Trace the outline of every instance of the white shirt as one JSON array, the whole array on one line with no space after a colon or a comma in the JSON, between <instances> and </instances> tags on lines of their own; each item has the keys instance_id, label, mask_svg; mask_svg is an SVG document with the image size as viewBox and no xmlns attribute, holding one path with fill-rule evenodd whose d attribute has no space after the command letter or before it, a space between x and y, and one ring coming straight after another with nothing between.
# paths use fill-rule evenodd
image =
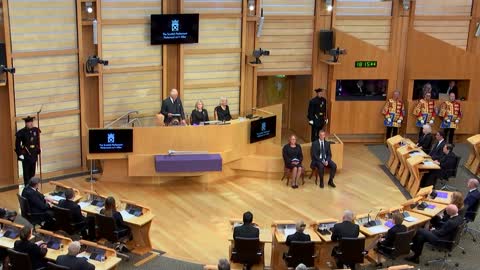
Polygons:
<instances>
[{"instance_id":1,"label":"white shirt","mask_svg":"<svg viewBox=\"0 0 480 270\"><path fill-rule=\"evenodd\" d=\"M437 144L435 148L438 148L440 144L445 140L443 139L441 140L437 143Z\"/></svg>"},{"instance_id":2,"label":"white shirt","mask_svg":"<svg viewBox=\"0 0 480 270\"><path fill-rule=\"evenodd\" d=\"M323 141L321 140L319 140L320 145L320 149L324 148L322 149L325 151L324 139ZM322 152L321 150L320 153L320 159L323 159Z\"/></svg>"},{"instance_id":3,"label":"white shirt","mask_svg":"<svg viewBox=\"0 0 480 270\"><path fill-rule=\"evenodd\" d=\"M171 97L170 98L170 99L172 103L173 104L175 100Z\"/></svg>"},{"instance_id":4,"label":"white shirt","mask_svg":"<svg viewBox=\"0 0 480 270\"><path fill-rule=\"evenodd\" d=\"M470 188L469 193L474 191L478 189L476 188L472 189L471 190Z\"/></svg>"}]
</instances>

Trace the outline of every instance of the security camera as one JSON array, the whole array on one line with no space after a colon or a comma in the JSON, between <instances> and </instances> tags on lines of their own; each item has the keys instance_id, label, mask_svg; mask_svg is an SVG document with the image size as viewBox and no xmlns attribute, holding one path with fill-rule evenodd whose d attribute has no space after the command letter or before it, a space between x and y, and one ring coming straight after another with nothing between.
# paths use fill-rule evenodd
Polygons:
<instances>
[{"instance_id":1,"label":"security camera","mask_svg":"<svg viewBox=\"0 0 480 270\"><path fill-rule=\"evenodd\" d=\"M340 55L344 55L347 54L347 50L345 49L340 49L338 46L336 49L332 49L329 51L329 55L333 56L332 62L337 63Z\"/></svg>"},{"instance_id":2,"label":"security camera","mask_svg":"<svg viewBox=\"0 0 480 270\"><path fill-rule=\"evenodd\" d=\"M267 56L271 55L270 54L270 51L266 50L262 50L261 48L257 50L254 50L253 55L255 57L255 61L250 63L255 64L261 64L261 62L260 57L264 55Z\"/></svg>"},{"instance_id":3,"label":"security camera","mask_svg":"<svg viewBox=\"0 0 480 270\"><path fill-rule=\"evenodd\" d=\"M94 73L95 71L95 66L99 64L106 66L109 64L108 60L103 60L96 56L89 56L86 63L86 72L89 73Z\"/></svg>"},{"instance_id":4,"label":"security camera","mask_svg":"<svg viewBox=\"0 0 480 270\"><path fill-rule=\"evenodd\" d=\"M7 67L3 65L0 65L0 72L4 73L8 73L15 74L15 69L14 67L10 68Z\"/></svg>"}]
</instances>

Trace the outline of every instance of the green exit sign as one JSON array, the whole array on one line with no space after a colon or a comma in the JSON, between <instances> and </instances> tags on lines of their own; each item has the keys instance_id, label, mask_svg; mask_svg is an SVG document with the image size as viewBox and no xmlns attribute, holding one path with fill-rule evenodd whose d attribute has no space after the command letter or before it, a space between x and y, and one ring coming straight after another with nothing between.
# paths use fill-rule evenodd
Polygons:
<instances>
[{"instance_id":1,"label":"green exit sign","mask_svg":"<svg viewBox=\"0 0 480 270\"><path fill-rule=\"evenodd\" d=\"M355 68L376 68L377 66L377 61L355 61Z\"/></svg>"}]
</instances>

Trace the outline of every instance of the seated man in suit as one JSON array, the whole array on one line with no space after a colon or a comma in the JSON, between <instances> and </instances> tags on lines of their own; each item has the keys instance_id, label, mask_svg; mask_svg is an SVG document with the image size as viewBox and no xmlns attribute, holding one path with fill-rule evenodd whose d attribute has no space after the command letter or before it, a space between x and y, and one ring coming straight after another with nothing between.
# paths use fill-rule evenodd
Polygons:
<instances>
[{"instance_id":1,"label":"seated man in suit","mask_svg":"<svg viewBox=\"0 0 480 270\"><path fill-rule=\"evenodd\" d=\"M40 182L40 179L36 177L32 177L28 185L24 188L22 192L22 196L27 200L31 210L32 214L44 214L40 216L41 222L43 223L43 227L47 229L51 229L54 225L53 218L53 213L50 207L48 199L44 197L42 193L38 191L38 186Z\"/></svg>"},{"instance_id":2,"label":"seated man in suit","mask_svg":"<svg viewBox=\"0 0 480 270\"><path fill-rule=\"evenodd\" d=\"M75 196L74 190L70 188L65 190L65 199L58 202L58 207L67 209L71 211L73 220L74 223L78 223L84 221L85 221L85 217L82 214L80 206L76 203L73 200Z\"/></svg>"},{"instance_id":3,"label":"seated man in suit","mask_svg":"<svg viewBox=\"0 0 480 270\"><path fill-rule=\"evenodd\" d=\"M426 187L432 185L435 187L437 179L441 178L448 179L449 173L456 169L456 165L457 157L452 151L454 147L452 144L445 144L442 150L444 155L438 160L433 160L434 163L440 166L440 169L436 170L432 170L424 175L421 182L421 187Z\"/></svg>"},{"instance_id":4,"label":"seated man in suit","mask_svg":"<svg viewBox=\"0 0 480 270\"><path fill-rule=\"evenodd\" d=\"M470 222L474 221L477 213L480 201L480 192L478 189L479 185L479 181L477 179L473 178L468 180L467 186L469 191L468 192L464 200L464 207L466 208L465 219L469 222Z\"/></svg>"},{"instance_id":5,"label":"seated man in suit","mask_svg":"<svg viewBox=\"0 0 480 270\"><path fill-rule=\"evenodd\" d=\"M458 215L458 208L453 204L449 204L446 209L447 214L451 217L449 219L440 229L428 230L422 228L418 230L413 240L413 244L411 249L414 253L413 256L406 258L406 260L417 264L419 263L419 257L421 256L424 244L427 242L435 245L438 240L451 241L455 238L457 230L464 222L462 217Z\"/></svg>"},{"instance_id":6,"label":"seated man in suit","mask_svg":"<svg viewBox=\"0 0 480 270\"><path fill-rule=\"evenodd\" d=\"M243 238L259 238L259 230L253 223L253 215L252 213L248 211L243 214L243 224L234 228L233 237L234 240L238 237Z\"/></svg>"},{"instance_id":7,"label":"seated man in suit","mask_svg":"<svg viewBox=\"0 0 480 270\"><path fill-rule=\"evenodd\" d=\"M437 132L435 136L436 140L436 141L435 145L434 143L429 154L431 156L432 160L436 160L439 161L444 154L443 149L444 145L445 147L446 142L444 138L445 136L444 132L441 130Z\"/></svg>"},{"instance_id":8,"label":"seated man in suit","mask_svg":"<svg viewBox=\"0 0 480 270\"><path fill-rule=\"evenodd\" d=\"M15 241L13 250L20 252L28 254L31 262L32 268L34 269L47 268L47 263L45 259L45 255L47 254L47 244L45 243L38 245L30 241L32 233L32 226L24 226L20 231L19 235L20 239Z\"/></svg>"},{"instance_id":9,"label":"seated man in suit","mask_svg":"<svg viewBox=\"0 0 480 270\"><path fill-rule=\"evenodd\" d=\"M378 241L374 241L366 250L370 250L376 245L377 250L381 251L385 254L389 254L394 246L395 241L397 233L407 232L407 227L403 224L404 218L401 213L395 213L393 216L393 221L394 225L388 230L386 234L378 238L377 237ZM380 257L380 253L377 253L377 266L381 266Z\"/></svg>"},{"instance_id":10,"label":"seated man in suit","mask_svg":"<svg viewBox=\"0 0 480 270\"><path fill-rule=\"evenodd\" d=\"M182 103L178 96L178 92L175 88L170 91L170 96L164 100L163 100L160 113L164 115L164 121L166 125L186 125L185 115Z\"/></svg>"},{"instance_id":11,"label":"seated man in suit","mask_svg":"<svg viewBox=\"0 0 480 270\"><path fill-rule=\"evenodd\" d=\"M296 222L296 231L294 234L287 236L286 243L287 246L290 246L291 242L307 242L311 241L311 239L309 235L304 233L304 232L306 225L303 220Z\"/></svg>"},{"instance_id":12,"label":"seated man in suit","mask_svg":"<svg viewBox=\"0 0 480 270\"><path fill-rule=\"evenodd\" d=\"M339 241L343 238L358 238L360 231L359 225L353 223L354 219L354 215L352 211L348 210L345 210L342 219L342 223L336 223L332 229L331 241ZM345 264L337 258L338 247L335 247L332 251L332 256L335 257L337 268L341 269ZM355 269L355 265L350 265L350 269Z\"/></svg>"},{"instance_id":13,"label":"seated man in suit","mask_svg":"<svg viewBox=\"0 0 480 270\"><path fill-rule=\"evenodd\" d=\"M312 165L318 169L318 173L320 180L320 187L324 189L324 175L325 167L330 167L330 173L328 185L334 188L337 186L334 183L334 179L336 172L337 167L335 163L332 159L331 147L330 146L331 143L325 140L326 134L324 130L319 131L319 139L312 142L311 155Z\"/></svg>"},{"instance_id":14,"label":"seated man in suit","mask_svg":"<svg viewBox=\"0 0 480 270\"><path fill-rule=\"evenodd\" d=\"M80 243L77 241L73 241L68 247L68 251L67 255L62 255L57 257L56 262L58 265L67 267L72 270L94 270L95 266L94 265L89 263L86 258L82 257L78 257L76 256L80 253L81 247Z\"/></svg>"}]
</instances>

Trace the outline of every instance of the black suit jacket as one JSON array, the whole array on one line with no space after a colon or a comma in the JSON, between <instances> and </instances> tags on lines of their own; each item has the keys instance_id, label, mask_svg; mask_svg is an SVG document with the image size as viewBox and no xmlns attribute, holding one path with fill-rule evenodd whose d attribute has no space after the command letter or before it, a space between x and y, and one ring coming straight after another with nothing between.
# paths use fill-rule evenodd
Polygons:
<instances>
[{"instance_id":1,"label":"black suit jacket","mask_svg":"<svg viewBox=\"0 0 480 270\"><path fill-rule=\"evenodd\" d=\"M58 207L64 208L70 210L72 214L72 218L74 223L78 223L84 221L85 219L83 215L82 214L80 206L76 203L72 201L68 200L60 200L58 204Z\"/></svg>"},{"instance_id":2,"label":"black suit jacket","mask_svg":"<svg viewBox=\"0 0 480 270\"><path fill-rule=\"evenodd\" d=\"M45 213L49 208L49 207L45 199L43 194L34 189L29 186L28 186L23 189L22 193L22 197L24 197L28 202L32 213Z\"/></svg>"},{"instance_id":3,"label":"black suit jacket","mask_svg":"<svg viewBox=\"0 0 480 270\"><path fill-rule=\"evenodd\" d=\"M286 244L288 246L290 246L291 242L307 242L311 241L311 239L309 235L302 232L298 232L298 231L293 234L288 236L287 235Z\"/></svg>"},{"instance_id":4,"label":"black suit jacket","mask_svg":"<svg viewBox=\"0 0 480 270\"><path fill-rule=\"evenodd\" d=\"M455 233L458 227L464 222L462 216L458 215L449 219L447 222L442 225L440 229L431 231L438 237L442 240L451 241L455 238Z\"/></svg>"},{"instance_id":5,"label":"black suit jacket","mask_svg":"<svg viewBox=\"0 0 480 270\"><path fill-rule=\"evenodd\" d=\"M469 221L473 221L475 219L476 213L478 210L479 205L480 201L480 192L477 188L476 190L470 191L469 191L464 200L464 202L466 210L465 218Z\"/></svg>"},{"instance_id":6,"label":"black suit jacket","mask_svg":"<svg viewBox=\"0 0 480 270\"><path fill-rule=\"evenodd\" d=\"M397 233L406 232L407 230L406 226L402 224L398 225L395 225L388 230L386 236L385 235L385 240L380 243L384 246L390 247L393 247L396 236Z\"/></svg>"},{"instance_id":7,"label":"black suit jacket","mask_svg":"<svg viewBox=\"0 0 480 270\"><path fill-rule=\"evenodd\" d=\"M345 221L341 222L343 223L336 223L332 229L332 233L331 237L332 241L338 241L342 239L343 238L357 238L359 235L360 230L358 225L351 222Z\"/></svg>"},{"instance_id":8,"label":"black suit jacket","mask_svg":"<svg viewBox=\"0 0 480 270\"><path fill-rule=\"evenodd\" d=\"M446 155L444 155L439 159L441 171L441 176L443 179L447 179L449 177L449 173L450 173L454 170L455 170L457 158L455 154L452 152L451 152Z\"/></svg>"},{"instance_id":9,"label":"black suit jacket","mask_svg":"<svg viewBox=\"0 0 480 270\"><path fill-rule=\"evenodd\" d=\"M251 224L243 224L243 225L235 227L234 230L233 234L233 238L236 239L237 237L246 238L259 238L259 229L255 227Z\"/></svg>"},{"instance_id":10,"label":"black suit jacket","mask_svg":"<svg viewBox=\"0 0 480 270\"><path fill-rule=\"evenodd\" d=\"M446 140L443 140L438 147L438 142L434 142L436 143L432 145L432 148L429 154L432 158L434 160L440 160L443 155L444 157L443 149L446 143Z\"/></svg>"},{"instance_id":11,"label":"black suit jacket","mask_svg":"<svg viewBox=\"0 0 480 270\"><path fill-rule=\"evenodd\" d=\"M94 265L89 263L86 258L77 258L76 256L66 255L62 255L57 257L56 264L70 268L70 270L94 270L95 266Z\"/></svg>"},{"instance_id":12,"label":"black suit jacket","mask_svg":"<svg viewBox=\"0 0 480 270\"><path fill-rule=\"evenodd\" d=\"M422 147L422 149L425 153L429 153L431 150L433 139L433 135L430 133L426 134L424 134L419 138L418 145L420 147Z\"/></svg>"},{"instance_id":13,"label":"black suit jacket","mask_svg":"<svg viewBox=\"0 0 480 270\"><path fill-rule=\"evenodd\" d=\"M325 120L327 117L327 100L323 97L314 97L309 101L308 112L307 117L309 121L313 121L313 126L317 127L321 127L325 124Z\"/></svg>"},{"instance_id":14,"label":"black suit jacket","mask_svg":"<svg viewBox=\"0 0 480 270\"><path fill-rule=\"evenodd\" d=\"M27 241L17 240L14 244L14 250L19 252L26 253L29 255L33 269L37 269L46 266L46 261L44 258L47 252L47 248L41 248L34 243Z\"/></svg>"},{"instance_id":15,"label":"black suit jacket","mask_svg":"<svg viewBox=\"0 0 480 270\"><path fill-rule=\"evenodd\" d=\"M320 144L319 140L316 140L312 142L311 151L311 161L315 163L322 162L322 160L320 160ZM332 154L330 145L331 143L325 140L324 142L325 152L326 158L323 158L327 161L330 161L332 158Z\"/></svg>"},{"instance_id":16,"label":"black suit jacket","mask_svg":"<svg viewBox=\"0 0 480 270\"><path fill-rule=\"evenodd\" d=\"M184 120L185 116L183 106L181 101L179 97L172 103L170 97L169 97L162 101L161 112L159 112L165 116L164 121L165 123L169 123L172 119L172 117L168 117L168 113L176 114L180 114L181 115L181 119Z\"/></svg>"}]
</instances>

